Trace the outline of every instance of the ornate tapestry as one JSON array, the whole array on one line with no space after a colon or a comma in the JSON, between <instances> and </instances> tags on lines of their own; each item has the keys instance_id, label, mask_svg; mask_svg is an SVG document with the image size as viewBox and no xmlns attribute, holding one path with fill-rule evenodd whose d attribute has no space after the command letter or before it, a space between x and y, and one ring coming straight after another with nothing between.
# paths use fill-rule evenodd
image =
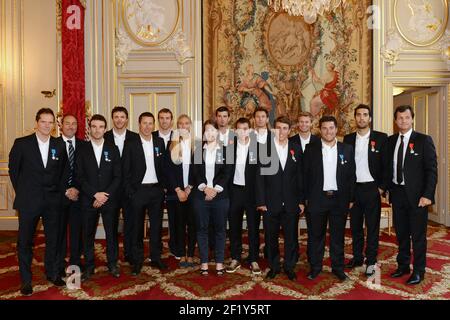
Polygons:
<instances>
[{"instance_id":1,"label":"ornate tapestry","mask_svg":"<svg viewBox=\"0 0 450 320\"><path fill-rule=\"evenodd\" d=\"M284 13L275 13L267 6L267 0L203 0L203 35L204 119L213 117L215 108L224 105L231 109L233 121L243 116L251 117L255 108L259 106L268 109L271 120L280 115L288 115L294 123L300 111L310 111L315 117L315 123L324 114L334 115L338 119L340 136L352 131L354 108L358 103L372 103L372 32L368 27L369 13L366 13L372 0L351 1L347 8L319 18L315 24L307 24L302 17L294 17Z\"/></svg>"}]
</instances>

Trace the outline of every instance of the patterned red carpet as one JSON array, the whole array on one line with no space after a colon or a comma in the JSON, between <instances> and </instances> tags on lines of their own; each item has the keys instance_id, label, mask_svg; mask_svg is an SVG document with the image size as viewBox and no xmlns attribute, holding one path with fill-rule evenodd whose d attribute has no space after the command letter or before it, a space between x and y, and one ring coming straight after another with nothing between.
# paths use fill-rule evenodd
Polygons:
<instances>
[{"instance_id":1,"label":"patterned red carpet","mask_svg":"<svg viewBox=\"0 0 450 320\"><path fill-rule=\"evenodd\" d=\"M264 275L254 277L246 265L234 273L219 277L212 273L206 277L199 275L198 269L177 269L177 261L168 254L166 238L163 259L169 264L170 270L165 273L146 265L139 277L130 276L130 267L126 264L121 264L122 276L118 279L112 278L108 273L105 264L106 258L103 241L97 241L96 246L97 270L91 281L82 284L82 290L59 289L53 286L45 279L43 264L44 252L43 235L39 234L36 239L35 258L33 262L33 280L34 294L29 298L22 298L19 292L20 282L16 253L16 232L0 232L0 299L33 299L40 300L55 299L59 300L72 299L108 300L117 299L141 300L145 299L158 300L185 299L192 300L207 300L211 299L228 300L263 300L308 299L372 300L383 299L450 299L450 229L431 225L428 230L428 261L425 281L414 287L405 285L406 277L399 279L391 279L388 274L396 268L395 258L396 254L395 236L381 235L379 260L382 278L368 283L363 273L363 267L347 272L351 280L341 283L330 273L328 251L326 251L326 265L322 274L314 282L306 279L308 268L305 262L306 235L302 234L301 247L302 258L296 269L298 278L296 282L289 281L283 273L271 281L264 280ZM351 258L351 239L346 237L346 257ZM262 258L261 266L263 270L268 266ZM246 254L247 245L243 245Z\"/></svg>"}]
</instances>

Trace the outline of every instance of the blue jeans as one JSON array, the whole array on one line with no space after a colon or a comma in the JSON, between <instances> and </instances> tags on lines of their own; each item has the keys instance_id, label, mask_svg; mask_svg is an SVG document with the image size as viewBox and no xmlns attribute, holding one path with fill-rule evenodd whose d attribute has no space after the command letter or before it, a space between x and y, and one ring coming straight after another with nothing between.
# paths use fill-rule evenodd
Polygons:
<instances>
[{"instance_id":1,"label":"blue jeans","mask_svg":"<svg viewBox=\"0 0 450 320\"><path fill-rule=\"evenodd\" d=\"M208 243L209 221L211 220L212 224L214 227L215 251L215 257L216 263L224 263L224 257L226 237L226 225L229 207L229 199L225 199L209 201L204 201L206 200L196 198L194 201L194 206L197 230L197 238L201 263L208 263L208 254L209 248Z\"/></svg>"}]
</instances>

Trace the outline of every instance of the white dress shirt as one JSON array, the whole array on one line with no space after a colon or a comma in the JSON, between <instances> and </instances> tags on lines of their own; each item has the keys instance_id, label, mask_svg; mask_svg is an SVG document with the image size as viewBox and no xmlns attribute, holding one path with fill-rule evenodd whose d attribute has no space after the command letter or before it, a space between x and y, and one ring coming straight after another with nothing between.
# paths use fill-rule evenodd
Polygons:
<instances>
[{"instance_id":1,"label":"white dress shirt","mask_svg":"<svg viewBox=\"0 0 450 320\"><path fill-rule=\"evenodd\" d=\"M118 147L120 154L121 157L122 155L122 154L124 146L126 135L126 131L122 134L121 135L116 132L113 127L113 133L115 145Z\"/></svg>"},{"instance_id":2,"label":"white dress shirt","mask_svg":"<svg viewBox=\"0 0 450 320\"><path fill-rule=\"evenodd\" d=\"M100 165L102 154L104 143L104 139L100 145L98 145L92 141L91 142L91 143L93 147L94 152L97 162L99 168L100 166Z\"/></svg>"},{"instance_id":3,"label":"white dress shirt","mask_svg":"<svg viewBox=\"0 0 450 320\"><path fill-rule=\"evenodd\" d=\"M158 133L159 137L163 139L165 144L165 148L167 148L168 142L169 142L171 137L172 131L171 132L170 130L168 134L164 134L160 131L158 131Z\"/></svg>"},{"instance_id":4,"label":"white dress shirt","mask_svg":"<svg viewBox=\"0 0 450 320\"><path fill-rule=\"evenodd\" d=\"M233 181L234 185L245 186L246 181L245 180L245 170L247 157L249 149L250 141L250 140L245 144L241 144L241 143L238 139L237 146L236 155L235 172Z\"/></svg>"},{"instance_id":5,"label":"white dress shirt","mask_svg":"<svg viewBox=\"0 0 450 320\"><path fill-rule=\"evenodd\" d=\"M392 180L395 184L399 184L397 182L397 162L398 150L400 146L401 140L401 133L399 133L398 139L395 147L393 159L393 180ZM406 153L409 147L409 142L413 129L411 128L408 132L403 135L404 136L403 141L404 144L403 149L403 165ZM405 180L403 176L403 181L400 185L405 185Z\"/></svg>"},{"instance_id":6,"label":"white dress shirt","mask_svg":"<svg viewBox=\"0 0 450 320\"><path fill-rule=\"evenodd\" d=\"M182 149L182 162L183 176L183 180L184 188L186 188L189 184L189 170L191 159L191 143L190 139L182 139L184 140L180 141L180 145Z\"/></svg>"},{"instance_id":7,"label":"white dress shirt","mask_svg":"<svg viewBox=\"0 0 450 320\"><path fill-rule=\"evenodd\" d=\"M267 143L268 131L269 130L262 130L259 132L255 130L255 133L257 137L257 142L262 144L266 144Z\"/></svg>"},{"instance_id":8,"label":"white dress shirt","mask_svg":"<svg viewBox=\"0 0 450 320\"><path fill-rule=\"evenodd\" d=\"M338 189L336 176L337 170L337 159L338 155L337 144L337 140L333 147L327 146L322 140L322 148L323 166L324 180L323 191L337 191Z\"/></svg>"},{"instance_id":9,"label":"white dress shirt","mask_svg":"<svg viewBox=\"0 0 450 320\"><path fill-rule=\"evenodd\" d=\"M69 157L69 144L66 142L70 140L72 141L72 145L75 151L76 147L76 140L75 136L69 139L70 138L68 138L64 135L62 135L62 139L64 140L66 147L67 154Z\"/></svg>"},{"instance_id":10,"label":"white dress shirt","mask_svg":"<svg viewBox=\"0 0 450 320\"><path fill-rule=\"evenodd\" d=\"M274 141L274 142L277 153L280 160L281 165L283 170L284 171L287 160L288 154L288 149L289 143L286 143L285 146L279 145L276 138Z\"/></svg>"},{"instance_id":11,"label":"white dress shirt","mask_svg":"<svg viewBox=\"0 0 450 320\"><path fill-rule=\"evenodd\" d=\"M217 151L221 149L219 145L214 148L208 148L207 144L206 143L204 147L205 153L205 174L207 182L206 186L204 183L203 183L198 186L198 190L202 191L203 192L204 191L206 187L213 188L219 193L220 193L224 190L222 186L216 185L214 187L213 183L215 175L215 168L217 156Z\"/></svg>"},{"instance_id":12,"label":"white dress shirt","mask_svg":"<svg viewBox=\"0 0 450 320\"><path fill-rule=\"evenodd\" d=\"M156 173L154 161L154 157L153 138L149 141L146 140L141 137L141 140L144 152L146 164L146 171L143 179L142 184L149 184L158 183L157 175Z\"/></svg>"},{"instance_id":13,"label":"white dress shirt","mask_svg":"<svg viewBox=\"0 0 450 320\"><path fill-rule=\"evenodd\" d=\"M42 161L45 169L47 167L49 150L49 144L50 138L48 138L46 142L41 141L37 135L36 134L36 138L38 142L39 148L41 155Z\"/></svg>"},{"instance_id":14,"label":"white dress shirt","mask_svg":"<svg viewBox=\"0 0 450 320\"><path fill-rule=\"evenodd\" d=\"M357 176L357 183L362 183L373 182L374 180L370 172L368 159L369 153L370 134L370 130L365 136L360 136L358 132L356 135L355 150L356 176Z\"/></svg>"},{"instance_id":15,"label":"white dress shirt","mask_svg":"<svg viewBox=\"0 0 450 320\"><path fill-rule=\"evenodd\" d=\"M306 145L310 143L311 137L311 133L307 139L303 139L301 135L299 134L301 145L303 152L306 148Z\"/></svg>"},{"instance_id":16,"label":"white dress shirt","mask_svg":"<svg viewBox=\"0 0 450 320\"><path fill-rule=\"evenodd\" d=\"M224 144L222 145L227 146L229 143L229 137L230 129L227 129L226 133L224 134L222 134L219 130L219 140Z\"/></svg>"}]
</instances>

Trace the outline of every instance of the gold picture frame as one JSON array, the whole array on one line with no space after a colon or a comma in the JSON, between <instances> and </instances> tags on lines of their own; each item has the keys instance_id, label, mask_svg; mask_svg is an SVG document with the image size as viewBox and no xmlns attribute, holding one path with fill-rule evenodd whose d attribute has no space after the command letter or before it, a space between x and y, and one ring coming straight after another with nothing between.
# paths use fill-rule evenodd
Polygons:
<instances>
[{"instance_id":1,"label":"gold picture frame","mask_svg":"<svg viewBox=\"0 0 450 320\"><path fill-rule=\"evenodd\" d=\"M433 11L433 7L431 5L430 0L421 0L423 1L421 5L417 5L417 2L413 0L395 0L394 5L394 18L397 29L401 36L409 43L418 47L424 47L432 45L441 39L445 32L448 21L448 0L438 0L433 2L432 4L439 4L441 5L439 9ZM432 36L424 40L420 40L412 38L412 35L422 34L419 32L410 30L408 31L404 24L405 17L408 10L411 11L409 17L409 23L418 26L413 22L422 20L422 22L426 22L426 19L434 19L439 20L435 17L430 16L435 12L443 12L442 20L439 26ZM430 23L423 27L427 30L433 30L437 25ZM399 5L403 5L403 10L399 10ZM402 17L400 18L399 13L401 12Z\"/></svg>"}]
</instances>

